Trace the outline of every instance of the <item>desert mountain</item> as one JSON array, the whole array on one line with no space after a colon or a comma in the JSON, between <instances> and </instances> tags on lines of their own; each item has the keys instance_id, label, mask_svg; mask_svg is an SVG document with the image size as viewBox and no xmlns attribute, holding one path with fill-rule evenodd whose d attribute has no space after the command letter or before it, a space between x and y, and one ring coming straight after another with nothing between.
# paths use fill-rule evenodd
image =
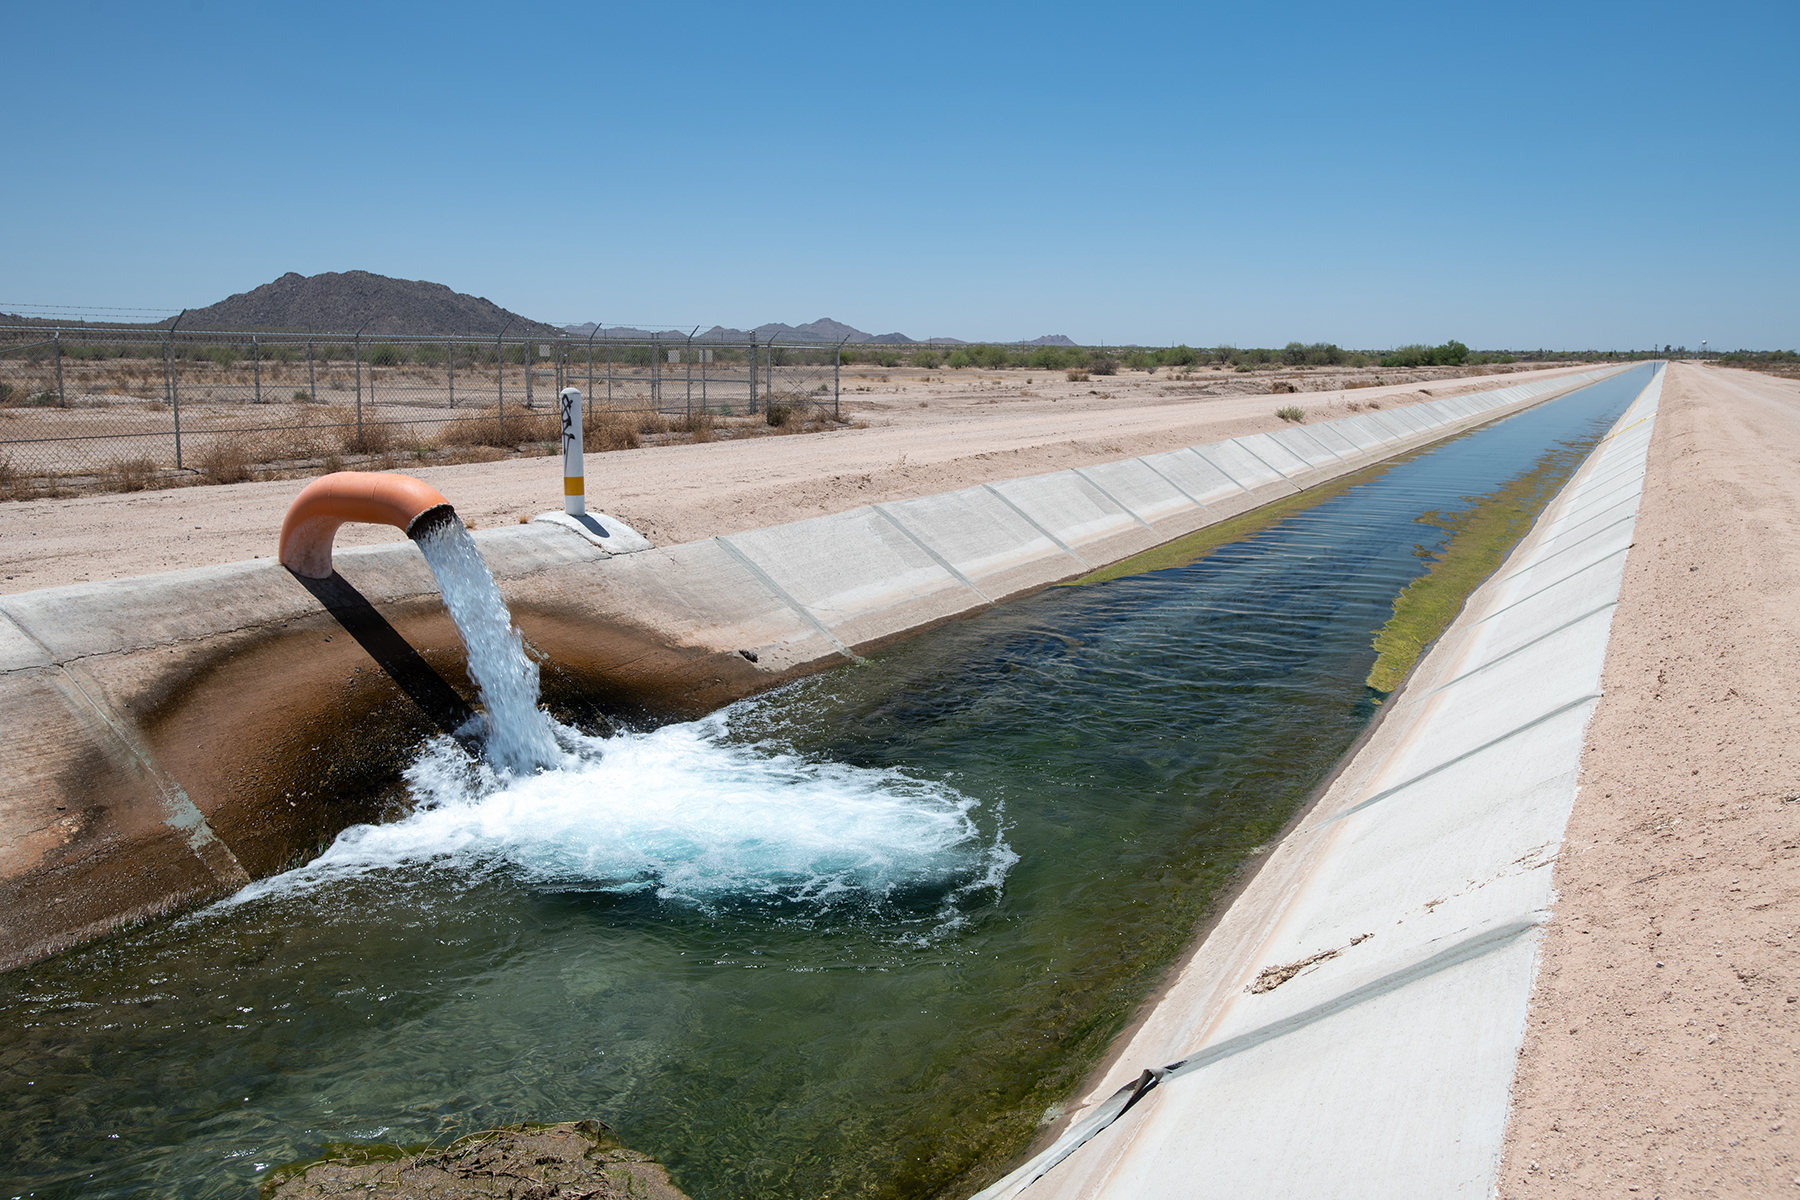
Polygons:
<instances>
[{"instance_id":1,"label":"desert mountain","mask_svg":"<svg viewBox=\"0 0 1800 1200\"><path fill-rule=\"evenodd\" d=\"M511 319L508 335L555 336L556 328L512 313L486 299L459 293L440 283L396 279L360 270L304 276L291 271L274 281L204 308L190 310L182 320L182 328L236 330L313 330L336 333L352 332L368 320L366 335L498 335Z\"/></svg>"}]
</instances>

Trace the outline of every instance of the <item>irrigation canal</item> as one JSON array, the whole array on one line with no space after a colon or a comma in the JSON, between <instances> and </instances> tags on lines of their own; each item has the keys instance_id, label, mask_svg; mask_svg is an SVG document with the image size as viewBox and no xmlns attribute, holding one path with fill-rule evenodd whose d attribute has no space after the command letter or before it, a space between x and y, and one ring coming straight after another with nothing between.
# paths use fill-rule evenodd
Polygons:
<instances>
[{"instance_id":1,"label":"irrigation canal","mask_svg":"<svg viewBox=\"0 0 1800 1200\"><path fill-rule=\"evenodd\" d=\"M268 1169L344 1141L427 1142L508 1122L593 1117L664 1162L695 1199L965 1193L998 1174L1104 1051L1236 867L1272 839L1377 712L1371 640L1450 535L1441 519L1547 463L1570 472L1649 378L1640 368L1386 465L1351 488L1184 566L1040 593L700 721L591 739L565 731L566 765L521 779L495 775L446 739L423 746L408 779L415 812L389 825L351 829L317 860L226 901L0 976L0 1183L8 1197L250 1197Z\"/></svg>"}]
</instances>

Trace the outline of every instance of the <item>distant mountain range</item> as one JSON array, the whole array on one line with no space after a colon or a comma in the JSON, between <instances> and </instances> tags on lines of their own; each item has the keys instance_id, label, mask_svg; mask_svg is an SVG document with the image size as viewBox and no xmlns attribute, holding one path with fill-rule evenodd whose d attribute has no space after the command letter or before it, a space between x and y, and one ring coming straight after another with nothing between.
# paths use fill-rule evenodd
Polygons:
<instances>
[{"instance_id":1,"label":"distant mountain range","mask_svg":"<svg viewBox=\"0 0 1800 1200\"><path fill-rule=\"evenodd\" d=\"M184 330L319 332L344 335L365 326L365 336L443 335L493 337L505 330L509 337L587 337L597 329L594 323L555 326L513 313L484 298L453 291L448 285L420 280L403 280L363 271L303 275L291 271L273 281L205 307L190 309L179 319ZM746 331L717 325L696 336L709 341L747 341L753 333L758 341L797 341L825 343L967 345L967 340L950 337L915 339L901 333L870 334L827 316L799 326L773 322ZM606 326L602 331L609 339L680 339L681 333ZM1077 343L1060 334L1005 344L1072 346ZM47 320L0 316L0 323L49 324ZM174 319L155 323L167 328Z\"/></svg>"},{"instance_id":2,"label":"distant mountain range","mask_svg":"<svg viewBox=\"0 0 1800 1200\"><path fill-rule=\"evenodd\" d=\"M870 334L828 317L797 326L780 323L767 323L748 330L729 328L717 325L695 335L695 340L732 342L748 341L753 333L759 341L813 341L825 343L968 345L968 340L950 337L916 339L901 333ZM681 334L665 330L660 332L623 327L603 327L604 334L611 339L644 337L681 338ZM1041 345L1074 346L1075 342L1061 334L1043 336L1029 341L1005 343L1015 345ZM584 338L595 332L596 324L590 322L562 327L569 335Z\"/></svg>"}]
</instances>

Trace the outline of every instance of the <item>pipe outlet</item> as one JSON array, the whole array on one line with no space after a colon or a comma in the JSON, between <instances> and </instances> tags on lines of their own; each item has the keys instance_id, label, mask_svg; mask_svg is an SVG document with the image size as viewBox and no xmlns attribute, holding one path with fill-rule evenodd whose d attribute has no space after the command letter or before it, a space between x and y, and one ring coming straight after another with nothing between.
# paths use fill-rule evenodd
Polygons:
<instances>
[{"instance_id":1,"label":"pipe outlet","mask_svg":"<svg viewBox=\"0 0 1800 1200\"><path fill-rule=\"evenodd\" d=\"M393 525L413 538L454 515L453 507L434 487L404 474L344 471L323 476L309 483L289 506L280 532L279 559L283 566L304 577L324 580L333 574L332 551L335 532L342 523L351 522Z\"/></svg>"}]
</instances>

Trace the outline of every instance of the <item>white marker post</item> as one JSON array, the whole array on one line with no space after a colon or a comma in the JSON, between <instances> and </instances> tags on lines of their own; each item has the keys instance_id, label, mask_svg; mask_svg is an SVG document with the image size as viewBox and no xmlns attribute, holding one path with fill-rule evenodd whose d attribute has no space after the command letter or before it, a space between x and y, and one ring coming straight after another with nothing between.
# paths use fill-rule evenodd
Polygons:
<instances>
[{"instance_id":1,"label":"white marker post","mask_svg":"<svg viewBox=\"0 0 1800 1200\"><path fill-rule=\"evenodd\" d=\"M586 514L585 501L583 439L581 411L582 394L578 388L562 388L559 397L565 490L564 513L578 518Z\"/></svg>"},{"instance_id":2,"label":"white marker post","mask_svg":"<svg viewBox=\"0 0 1800 1200\"><path fill-rule=\"evenodd\" d=\"M575 533L610 556L652 549L650 542L624 523L603 513L589 515L586 511L582 427L582 391L570 386L559 391L559 410L563 451L564 511L539 513L531 521L559 525Z\"/></svg>"}]
</instances>

